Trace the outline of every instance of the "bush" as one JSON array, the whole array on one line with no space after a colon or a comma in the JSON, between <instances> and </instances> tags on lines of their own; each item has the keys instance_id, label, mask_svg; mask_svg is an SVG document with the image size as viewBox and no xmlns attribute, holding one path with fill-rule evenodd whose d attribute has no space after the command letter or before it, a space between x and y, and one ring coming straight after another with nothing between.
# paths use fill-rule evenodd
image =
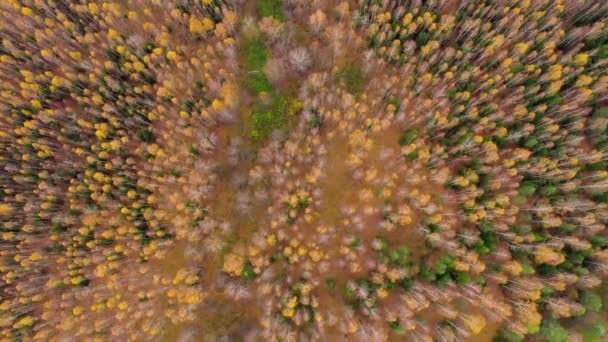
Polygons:
<instances>
[{"instance_id":1,"label":"bush","mask_svg":"<svg viewBox=\"0 0 608 342\"><path fill-rule=\"evenodd\" d=\"M409 129L408 129L403 133L399 139L399 144L402 146L408 145L414 141L418 136L418 133L416 129L411 128Z\"/></svg>"},{"instance_id":2,"label":"bush","mask_svg":"<svg viewBox=\"0 0 608 342\"><path fill-rule=\"evenodd\" d=\"M601 339L606 337L607 330L603 323L597 323L589 327L584 330L583 339L584 337L584 342L598 342L603 341L603 339Z\"/></svg>"},{"instance_id":3,"label":"bush","mask_svg":"<svg viewBox=\"0 0 608 342\"><path fill-rule=\"evenodd\" d=\"M600 296L592 292L588 291L583 291L578 300L580 304L582 304L587 310L595 312L599 312L602 308L602 301Z\"/></svg>"},{"instance_id":4,"label":"bush","mask_svg":"<svg viewBox=\"0 0 608 342\"><path fill-rule=\"evenodd\" d=\"M149 143L154 141L155 139L153 132L148 129L143 129L139 131L138 135L139 139L143 142Z\"/></svg>"},{"instance_id":5,"label":"bush","mask_svg":"<svg viewBox=\"0 0 608 342\"><path fill-rule=\"evenodd\" d=\"M252 280L256 278L256 275L253 269L253 265L249 262L247 262L244 267L242 274L243 277L248 280Z\"/></svg>"},{"instance_id":6,"label":"bush","mask_svg":"<svg viewBox=\"0 0 608 342\"><path fill-rule=\"evenodd\" d=\"M568 331L560 325L558 321L554 319L546 319L543 323L540 330L540 334L545 337L548 342L563 342L567 341L568 337Z\"/></svg>"},{"instance_id":7,"label":"bush","mask_svg":"<svg viewBox=\"0 0 608 342\"><path fill-rule=\"evenodd\" d=\"M498 332L497 336L493 338L493 342L520 342L524 340L524 336L518 334L510 330L505 328L501 328Z\"/></svg>"},{"instance_id":8,"label":"bush","mask_svg":"<svg viewBox=\"0 0 608 342\"><path fill-rule=\"evenodd\" d=\"M519 194L523 196L529 196L533 195L536 191L536 188L534 184L530 183L523 183L519 189Z\"/></svg>"}]
</instances>

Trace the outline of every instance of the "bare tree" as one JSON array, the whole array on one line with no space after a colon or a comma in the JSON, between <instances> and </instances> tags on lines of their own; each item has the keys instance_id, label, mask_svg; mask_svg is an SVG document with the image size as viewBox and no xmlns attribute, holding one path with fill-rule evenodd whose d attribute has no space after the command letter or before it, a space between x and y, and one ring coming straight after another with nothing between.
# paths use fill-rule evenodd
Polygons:
<instances>
[{"instance_id":1,"label":"bare tree","mask_svg":"<svg viewBox=\"0 0 608 342\"><path fill-rule=\"evenodd\" d=\"M290 63L298 72L302 72L306 70L310 66L311 62L310 54L306 48L302 47L298 47L289 52L288 58Z\"/></svg>"}]
</instances>

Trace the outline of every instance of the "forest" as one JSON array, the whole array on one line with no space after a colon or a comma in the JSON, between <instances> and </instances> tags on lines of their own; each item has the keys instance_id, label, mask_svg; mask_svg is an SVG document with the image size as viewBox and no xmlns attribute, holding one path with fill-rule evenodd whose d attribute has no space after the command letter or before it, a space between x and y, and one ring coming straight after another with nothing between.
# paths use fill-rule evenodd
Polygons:
<instances>
[{"instance_id":1,"label":"forest","mask_svg":"<svg viewBox=\"0 0 608 342\"><path fill-rule=\"evenodd\" d=\"M608 2L595 0L4 0L0 1L0 341L65 341L290 342L303 341L524 342L608 342Z\"/></svg>"}]
</instances>

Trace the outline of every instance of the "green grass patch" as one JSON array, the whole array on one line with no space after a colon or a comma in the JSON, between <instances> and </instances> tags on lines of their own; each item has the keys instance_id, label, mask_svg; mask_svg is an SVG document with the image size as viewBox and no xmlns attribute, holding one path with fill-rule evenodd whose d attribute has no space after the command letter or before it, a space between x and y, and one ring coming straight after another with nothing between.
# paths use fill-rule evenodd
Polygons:
<instances>
[{"instance_id":1,"label":"green grass patch","mask_svg":"<svg viewBox=\"0 0 608 342\"><path fill-rule=\"evenodd\" d=\"M273 130L281 128L286 126L288 121L288 116L289 102L286 97L277 95L272 95L272 100L270 104L266 105L260 105L256 108L254 110L252 114L252 125L251 136L256 140L265 140L269 137Z\"/></svg>"},{"instance_id":2,"label":"green grass patch","mask_svg":"<svg viewBox=\"0 0 608 342\"><path fill-rule=\"evenodd\" d=\"M357 94L363 91L363 73L360 67L356 65L352 64L347 64L338 72L337 77L340 82L346 87L347 91L353 94Z\"/></svg>"},{"instance_id":3,"label":"green grass patch","mask_svg":"<svg viewBox=\"0 0 608 342\"><path fill-rule=\"evenodd\" d=\"M273 17L278 20L284 21L285 17L283 7L283 0L257 0L257 10L260 17Z\"/></svg>"},{"instance_id":4,"label":"green grass patch","mask_svg":"<svg viewBox=\"0 0 608 342\"><path fill-rule=\"evenodd\" d=\"M245 78L244 83L245 88L257 94L262 92L266 92L270 93L274 91L274 89L272 85L263 72L249 72Z\"/></svg>"},{"instance_id":5,"label":"green grass patch","mask_svg":"<svg viewBox=\"0 0 608 342\"><path fill-rule=\"evenodd\" d=\"M246 38L243 42L242 46L242 50L244 53L244 55L247 71L256 70L262 70L271 54L271 50L267 48L261 35L260 35L249 38Z\"/></svg>"},{"instance_id":6,"label":"green grass patch","mask_svg":"<svg viewBox=\"0 0 608 342\"><path fill-rule=\"evenodd\" d=\"M271 53L264 43L263 37L260 35L248 38L243 41L242 48L243 57L247 73L244 79L244 87L256 94L263 92L273 92L274 90L272 85L264 73L263 70Z\"/></svg>"}]
</instances>

